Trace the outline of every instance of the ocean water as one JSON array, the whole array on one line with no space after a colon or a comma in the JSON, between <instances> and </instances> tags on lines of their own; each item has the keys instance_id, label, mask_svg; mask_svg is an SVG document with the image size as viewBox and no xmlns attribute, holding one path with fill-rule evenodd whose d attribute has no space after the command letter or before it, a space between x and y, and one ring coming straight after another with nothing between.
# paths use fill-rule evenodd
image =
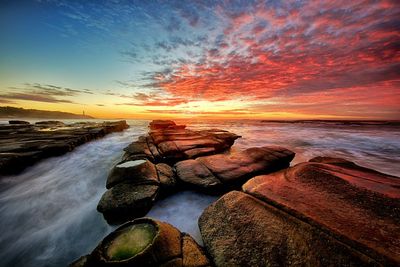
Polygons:
<instances>
[{"instance_id":1,"label":"ocean water","mask_svg":"<svg viewBox=\"0 0 400 267\"><path fill-rule=\"evenodd\" d=\"M113 230L116 226L109 226L96 210L96 206L101 196L105 191L105 183L109 170L121 159L122 149L139 136L147 132L148 121L128 121L131 127L122 133L113 133L100 140L93 141L78 147L72 152L62 156L45 160L25 170L22 174L0 177L0 266L64 266L80 256L90 252L104 236ZM238 150L253 146L276 145L284 146L296 152L296 156L292 164L308 160L316 156L332 156L346 158L364 166L400 177L400 126L349 125L317 123L265 123L258 121L181 121L193 129L217 128L229 130L242 136L231 149ZM153 207L148 216L169 222L182 231L190 233L198 242L202 243L197 224L197 220L204 208L214 201L216 197L188 191L184 191L160 201Z\"/></svg>"}]
</instances>

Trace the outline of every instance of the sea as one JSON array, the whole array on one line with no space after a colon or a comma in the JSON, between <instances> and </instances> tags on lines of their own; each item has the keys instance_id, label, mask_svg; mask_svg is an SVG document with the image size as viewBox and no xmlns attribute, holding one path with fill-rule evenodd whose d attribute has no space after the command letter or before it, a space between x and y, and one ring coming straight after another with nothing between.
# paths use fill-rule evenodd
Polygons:
<instances>
[{"instance_id":1,"label":"sea","mask_svg":"<svg viewBox=\"0 0 400 267\"><path fill-rule=\"evenodd\" d=\"M97 204L105 190L105 182L110 169L121 160L123 148L148 131L148 120L128 120L130 128L123 132L110 134L103 138L81 145L73 151L62 156L46 159L28 168L19 175L5 176L0 177L0 266L27 266L31 267L50 266L66 266L71 262L94 249L101 239L116 228L107 224L102 215L96 211ZM400 128L398 124L351 123L316 121L290 122L280 122L253 120L184 120L176 122L186 124L189 129L199 129L216 128L228 130L241 136L235 143L231 150L240 150L255 146L278 145L286 147L297 153L291 165L306 161L317 156L341 157L362 165L391 175L400 176ZM147 216L170 223L183 232L190 233L201 245L202 242L197 223L202 211L219 197L188 191L183 191L156 203ZM1 119L0 123L8 123ZM76 121L66 120L66 123Z\"/></svg>"}]
</instances>

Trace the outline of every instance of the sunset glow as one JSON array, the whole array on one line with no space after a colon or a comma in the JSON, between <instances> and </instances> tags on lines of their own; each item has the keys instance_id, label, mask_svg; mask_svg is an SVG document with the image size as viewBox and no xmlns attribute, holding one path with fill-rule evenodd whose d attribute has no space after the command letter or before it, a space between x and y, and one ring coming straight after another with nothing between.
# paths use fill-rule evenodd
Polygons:
<instances>
[{"instance_id":1,"label":"sunset glow","mask_svg":"<svg viewBox=\"0 0 400 267\"><path fill-rule=\"evenodd\" d=\"M107 1L101 4L94 1L65 1L61 0L25 1L6 1L0 4L0 28L2 39L0 46L0 105L47 110L55 110L86 114L100 118L223 118L308 119L400 119L400 4L397 0L361 1L169 1Z\"/></svg>"}]
</instances>

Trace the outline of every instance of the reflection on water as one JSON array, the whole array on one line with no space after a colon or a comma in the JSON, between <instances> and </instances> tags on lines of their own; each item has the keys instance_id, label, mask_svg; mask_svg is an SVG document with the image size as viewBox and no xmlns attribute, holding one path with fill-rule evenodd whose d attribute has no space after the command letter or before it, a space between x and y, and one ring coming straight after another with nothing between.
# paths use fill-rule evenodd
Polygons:
<instances>
[{"instance_id":1,"label":"reflection on water","mask_svg":"<svg viewBox=\"0 0 400 267\"><path fill-rule=\"evenodd\" d=\"M129 121L131 128L122 133L114 133L102 139L88 143L77 148L73 152L60 157L48 159L28 169L20 175L3 177L0 181L0 227L2 231L0 238L0 266L64 266L75 258L92 250L101 239L114 228L106 224L101 214L96 211L96 205L105 190L105 180L110 169L120 158L124 147L146 131L147 121ZM272 144L284 146L297 152L294 163L307 160L313 157L322 155L343 157L372 168L395 175L400 176L400 129L396 127L378 126L345 126L341 125L264 123L252 121L202 122L190 121L190 128L219 128L226 129L243 136L235 142L235 149ZM190 233L201 242L197 224L197 220L203 209L216 198L192 192L182 192L157 203L148 215L173 224L182 231Z\"/></svg>"}]
</instances>

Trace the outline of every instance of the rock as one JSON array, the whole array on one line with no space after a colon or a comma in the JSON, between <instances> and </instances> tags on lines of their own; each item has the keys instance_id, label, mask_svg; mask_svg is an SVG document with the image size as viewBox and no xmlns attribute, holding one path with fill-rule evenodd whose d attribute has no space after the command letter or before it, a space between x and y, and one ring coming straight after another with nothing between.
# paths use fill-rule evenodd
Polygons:
<instances>
[{"instance_id":1,"label":"rock","mask_svg":"<svg viewBox=\"0 0 400 267\"><path fill-rule=\"evenodd\" d=\"M141 159L137 160L125 161L119 163L113 168L108 177L106 187L108 189L119 183L124 182L139 184L147 183L153 183L158 184L158 176L156 168L154 164L149 161L145 159Z\"/></svg>"},{"instance_id":2,"label":"rock","mask_svg":"<svg viewBox=\"0 0 400 267\"><path fill-rule=\"evenodd\" d=\"M123 150L126 152L124 158L128 159L132 159L132 158L136 159L145 158L149 159L153 161L154 159L153 155L150 150L147 144L146 139L144 136L139 138L137 141L132 143Z\"/></svg>"},{"instance_id":3,"label":"rock","mask_svg":"<svg viewBox=\"0 0 400 267\"><path fill-rule=\"evenodd\" d=\"M256 177L243 186L244 191L264 201L274 204L294 216L310 222L327 232L342 242L348 244L384 265L400 265L400 178L392 176L359 166L351 162L342 159L326 158L318 157L309 162L299 164L287 170L267 176Z\"/></svg>"},{"instance_id":4,"label":"rock","mask_svg":"<svg viewBox=\"0 0 400 267\"><path fill-rule=\"evenodd\" d=\"M158 184L141 184L123 183L119 183L104 193L97 206L97 210L102 213L105 218L109 223L113 224L122 222L146 215L152 206L157 196L159 188Z\"/></svg>"},{"instance_id":5,"label":"rock","mask_svg":"<svg viewBox=\"0 0 400 267\"><path fill-rule=\"evenodd\" d=\"M160 163L156 165L156 168L161 188L160 193L163 193L164 195L168 195L176 190L176 179L175 174L172 168L168 165L163 163Z\"/></svg>"},{"instance_id":6,"label":"rock","mask_svg":"<svg viewBox=\"0 0 400 267\"><path fill-rule=\"evenodd\" d=\"M242 192L234 191L226 194L206 209L199 219L199 226L205 246L216 266L328 266L373 266L378 264L371 259L343 244L319 229L293 216L289 216L285 212Z\"/></svg>"},{"instance_id":7,"label":"rock","mask_svg":"<svg viewBox=\"0 0 400 267\"><path fill-rule=\"evenodd\" d=\"M50 127L59 126L65 126L65 124L63 122L59 121L38 121L40 122L36 122L35 125L42 126Z\"/></svg>"},{"instance_id":8,"label":"rock","mask_svg":"<svg viewBox=\"0 0 400 267\"><path fill-rule=\"evenodd\" d=\"M202 249L195 241L191 236L187 234L183 234L182 239L182 258L183 266L189 266L194 267L207 266L211 265L208 259Z\"/></svg>"},{"instance_id":9,"label":"rock","mask_svg":"<svg viewBox=\"0 0 400 267\"><path fill-rule=\"evenodd\" d=\"M201 189L205 190L214 189L217 191L222 188L222 182L214 176L210 170L203 164L197 160L187 160L178 162L175 166L177 176L179 180L183 182L190 187L197 189Z\"/></svg>"},{"instance_id":10,"label":"rock","mask_svg":"<svg viewBox=\"0 0 400 267\"><path fill-rule=\"evenodd\" d=\"M111 223L121 222L145 215L153 205L156 199L167 196L176 191L176 181L174 171L169 165L162 163L155 165L147 159L139 159L137 160L123 161L117 164L111 171L108 177L106 186L109 190L105 192L98 205L98 211L102 212L106 220Z\"/></svg>"},{"instance_id":11,"label":"rock","mask_svg":"<svg viewBox=\"0 0 400 267\"><path fill-rule=\"evenodd\" d=\"M143 267L148 266L190 266L197 267L209 266L209 262L203 251L190 236L181 232L171 225L166 223L147 218L142 218L126 223L104 238L88 257L84 260L79 261L81 262L85 261L84 265L74 265L77 266L91 267L98 266L139 266Z\"/></svg>"},{"instance_id":12,"label":"rock","mask_svg":"<svg viewBox=\"0 0 400 267\"><path fill-rule=\"evenodd\" d=\"M77 146L94 139L102 137L106 134L115 131L121 131L128 127L125 121L96 123L90 122L76 123L67 125L57 121L46 121L44 122L39 122L34 125L30 124L18 124L0 125L0 175L16 174L22 171L27 167L42 159L54 156L62 155L72 150Z\"/></svg>"},{"instance_id":13,"label":"rock","mask_svg":"<svg viewBox=\"0 0 400 267\"><path fill-rule=\"evenodd\" d=\"M165 163L154 163L159 160L168 158L167 163L173 158L179 160L189 150L208 148L202 146L210 144L215 153L215 146L225 146L230 147L238 136L229 132L216 129L197 131L186 130L170 121L154 121L150 126L151 130L148 136L141 136L134 142L124 149L125 153L121 162L114 166L108 177L106 185L108 190L101 199L98 205L98 211L102 212L106 220L111 223L121 222L145 215L157 199L165 197L180 189L179 185L183 184L187 187L213 194L228 190L233 186L240 184L252 176L261 173L268 173L288 166L295 154L291 151L277 147L252 148L247 150L226 155L220 155L201 157L195 160L191 159L179 162L173 168Z\"/></svg>"},{"instance_id":14,"label":"rock","mask_svg":"<svg viewBox=\"0 0 400 267\"><path fill-rule=\"evenodd\" d=\"M69 263L69 267L84 267L89 265L90 258L89 255L84 255L86 256L83 256L76 260L70 264Z\"/></svg>"},{"instance_id":15,"label":"rock","mask_svg":"<svg viewBox=\"0 0 400 267\"><path fill-rule=\"evenodd\" d=\"M14 125L12 124L23 125L29 125L30 123L26 121L18 120L9 120L9 124Z\"/></svg>"},{"instance_id":16,"label":"rock","mask_svg":"<svg viewBox=\"0 0 400 267\"><path fill-rule=\"evenodd\" d=\"M400 262L400 188L399 178L380 173L341 159L319 157L305 163L301 163L291 168L270 174L255 177L243 185L243 192L234 191L226 194L204 211L199 220L200 229L205 246L217 266L382 266L399 266Z\"/></svg>"},{"instance_id":17,"label":"rock","mask_svg":"<svg viewBox=\"0 0 400 267\"><path fill-rule=\"evenodd\" d=\"M226 131L216 129L196 131L185 129L186 125L177 125L172 121L157 120L150 123L150 131L148 135L141 137L124 149L126 152L124 156L124 160L146 158L156 163L164 163L173 164L181 160L195 158L201 156L223 152L231 147L236 139L241 137Z\"/></svg>"},{"instance_id":18,"label":"rock","mask_svg":"<svg viewBox=\"0 0 400 267\"><path fill-rule=\"evenodd\" d=\"M171 120L152 120L154 121L150 122L149 126L151 130L168 129L176 129L176 128L180 129L184 129L186 127L183 125L177 126L175 122Z\"/></svg>"},{"instance_id":19,"label":"rock","mask_svg":"<svg viewBox=\"0 0 400 267\"><path fill-rule=\"evenodd\" d=\"M200 157L194 160L187 160L176 163L175 167L178 179L193 188L202 189L208 189L219 190L223 188L228 189L232 186L239 185L255 175L262 173L269 173L283 168L288 167L295 154L291 151L280 147L264 147L260 148L250 148L240 152L233 152L229 154L222 154Z\"/></svg>"}]
</instances>

